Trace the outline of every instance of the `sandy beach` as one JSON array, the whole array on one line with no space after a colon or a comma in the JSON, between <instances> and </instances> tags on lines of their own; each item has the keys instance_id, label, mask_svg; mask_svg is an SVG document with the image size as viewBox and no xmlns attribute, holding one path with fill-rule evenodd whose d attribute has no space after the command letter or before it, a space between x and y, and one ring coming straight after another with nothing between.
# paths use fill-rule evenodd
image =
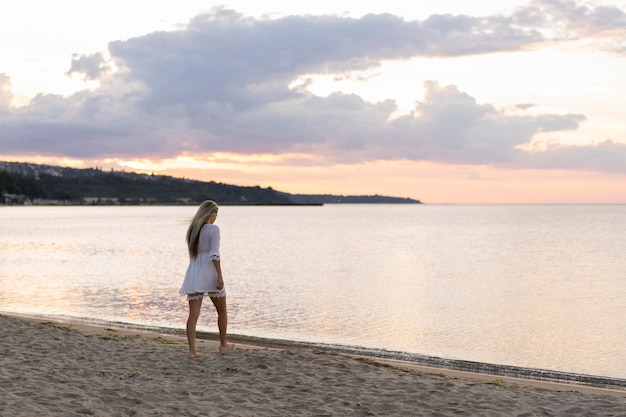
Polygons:
<instances>
[{"instance_id":1,"label":"sandy beach","mask_svg":"<svg viewBox=\"0 0 626 417\"><path fill-rule=\"evenodd\" d=\"M215 340L199 340L200 357L188 360L186 341L180 336L30 318L1 314L0 319L2 333L0 364L0 416L288 416L297 415L332 416L336 415L369 416L626 416L626 390L601 389L572 385L521 380L427 368L408 363L378 360L337 354L318 349L302 348L279 349L238 344L233 352L219 354Z\"/></svg>"}]
</instances>

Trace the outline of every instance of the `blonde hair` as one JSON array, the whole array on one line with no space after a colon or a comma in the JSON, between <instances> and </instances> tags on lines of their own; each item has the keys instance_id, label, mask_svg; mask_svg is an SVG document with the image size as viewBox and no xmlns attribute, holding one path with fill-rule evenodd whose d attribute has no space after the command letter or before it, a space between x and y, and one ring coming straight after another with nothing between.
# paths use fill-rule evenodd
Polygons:
<instances>
[{"instance_id":1,"label":"blonde hair","mask_svg":"<svg viewBox=\"0 0 626 417\"><path fill-rule=\"evenodd\" d=\"M201 203L187 230L186 239L190 258L193 259L197 258L200 232L202 228L212 214L218 210L219 206L213 200L207 200Z\"/></svg>"}]
</instances>

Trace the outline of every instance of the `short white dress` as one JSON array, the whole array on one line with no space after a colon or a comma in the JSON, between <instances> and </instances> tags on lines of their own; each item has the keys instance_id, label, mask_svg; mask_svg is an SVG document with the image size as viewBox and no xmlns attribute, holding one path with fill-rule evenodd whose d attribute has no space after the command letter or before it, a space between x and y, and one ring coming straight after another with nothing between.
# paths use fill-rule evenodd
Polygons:
<instances>
[{"instance_id":1,"label":"short white dress","mask_svg":"<svg viewBox=\"0 0 626 417\"><path fill-rule=\"evenodd\" d=\"M220 231L218 226L213 224L205 224L200 231L197 257L190 260L180 291L180 295L187 295L187 300L201 299L205 295L212 297L223 297L226 295L225 288L217 289L218 275L213 260L220 260L220 255L219 251L220 243Z\"/></svg>"}]
</instances>

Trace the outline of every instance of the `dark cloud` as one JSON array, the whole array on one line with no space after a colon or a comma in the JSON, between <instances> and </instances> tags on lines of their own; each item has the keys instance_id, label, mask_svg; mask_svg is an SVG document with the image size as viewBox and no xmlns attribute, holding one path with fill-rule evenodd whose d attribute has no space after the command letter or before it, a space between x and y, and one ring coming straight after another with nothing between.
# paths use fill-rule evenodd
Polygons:
<instances>
[{"instance_id":1,"label":"dark cloud","mask_svg":"<svg viewBox=\"0 0 626 417\"><path fill-rule=\"evenodd\" d=\"M424 83L425 95L412 114L389 120L397 105L391 100L373 104L356 95L337 93L320 98L302 88L290 89L289 84L303 74L336 73L373 68L386 59L401 59L416 56L450 56L516 50L543 40L540 30L555 24L550 16L558 16L577 28L589 19L588 27L619 26L621 21L600 8L572 8L571 2L544 1L533 2L511 15L480 18L437 14L423 21L409 21L390 15L368 15L359 19L331 16L292 16L274 20L256 20L223 8L195 18L183 29L172 32L158 32L108 45L112 63L119 71L111 73L101 54L73 57L70 71L101 82L99 88L65 97L41 94L27 106L0 113L0 142L3 153L61 155L83 158L122 157L172 157L184 152L296 152L316 154L330 162L405 158L466 164L563 165L559 158L567 158L575 168L591 169L582 156L587 148L595 155L622 149L616 144L555 151L542 155L525 153L518 148L538 133L577 129L585 116L574 114L532 116L524 112L533 105L521 103L515 116L490 104L481 104L454 86L440 86L435 80ZM598 162L593 169L602 169Z\"/></svg>"}]
</instances>

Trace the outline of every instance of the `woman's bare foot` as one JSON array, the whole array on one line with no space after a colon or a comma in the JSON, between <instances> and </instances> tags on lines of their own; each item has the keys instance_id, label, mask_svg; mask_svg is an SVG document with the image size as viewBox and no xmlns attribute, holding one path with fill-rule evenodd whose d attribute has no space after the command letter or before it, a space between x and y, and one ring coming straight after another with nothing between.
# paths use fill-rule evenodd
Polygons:
<instances>
[{"instance_id":1,"label":"woman's bare foot","mask_svg":"<svg viewBox=\"0 0 626 417\"><path fill-rule=\"evenodd\" d=\"M199 356L198 355L196 352L191 352L188 354L188 358L191 359L193 359Z\"/></svg>"},{"instance_id":2,"label":"woman's bare foot","mask_svg":"<svg viewBox=\"0 0 626 417\"><path fill-rule=\"evenodd\" d=\"M224 345L219 347L219 351L222 352L227 352L232 350L236 347L235 346L234 344L226 344Z\"/></svg>"}]
</instances>

